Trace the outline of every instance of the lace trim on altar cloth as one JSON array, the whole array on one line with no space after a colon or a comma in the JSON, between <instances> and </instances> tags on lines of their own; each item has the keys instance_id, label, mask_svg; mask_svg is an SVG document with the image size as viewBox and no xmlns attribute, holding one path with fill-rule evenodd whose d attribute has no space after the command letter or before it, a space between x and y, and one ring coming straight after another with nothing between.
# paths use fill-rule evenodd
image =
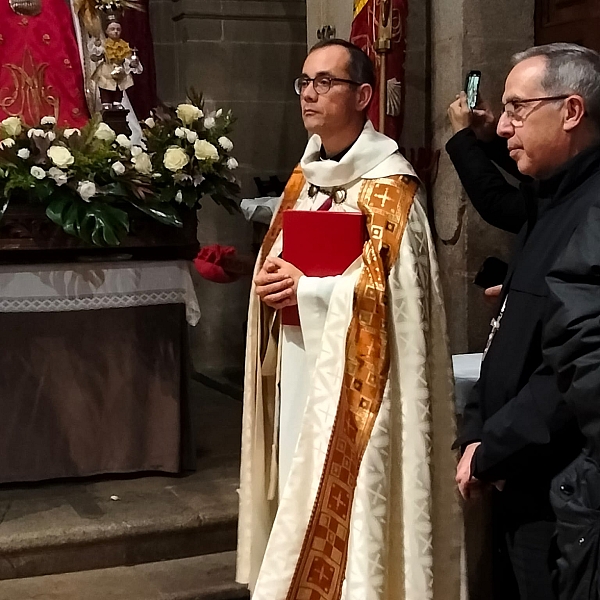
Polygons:
<instances>
[{"instance_id":1,"label":"lace trim on altar cloth","mask_svg":"<svg viewBox=\"0 0 600 600\"><path fill-rule=\"evenodd\" d=\"M98 295L70 298L44 297L8 299L0 299L0 313L49 312L61 312L87 310L97 310L115 308L124 308L168 304L186 304L186 320L191 325L196 325L200 317L200 310L195 296L190 296L186 290L171 290L169 291L145 292L136 292L125 294L114 294Z\"/></svg>"}]
</instances>

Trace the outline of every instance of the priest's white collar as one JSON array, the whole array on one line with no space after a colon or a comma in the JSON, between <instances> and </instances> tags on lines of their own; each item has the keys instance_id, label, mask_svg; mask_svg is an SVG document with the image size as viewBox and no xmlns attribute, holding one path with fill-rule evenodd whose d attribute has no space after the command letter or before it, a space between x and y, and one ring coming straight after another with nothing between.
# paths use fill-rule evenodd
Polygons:
<instances>
[{"instance_id":1,"label":"priest's white collar","mask_svg":"<svg viewBox=\"0 0 600 600\"><path fill-rule=\"evenodd\" d=\"M396 142L390 138L377 132L370 121L367 121L362 132L356 141L339 161L321 158L320 152L322 144L320 137L315 134L309 140L300 164L307 182L320 187L332 187L346 185L362 177L393 154L399 150Z\"/></svg>"}]
</instances>

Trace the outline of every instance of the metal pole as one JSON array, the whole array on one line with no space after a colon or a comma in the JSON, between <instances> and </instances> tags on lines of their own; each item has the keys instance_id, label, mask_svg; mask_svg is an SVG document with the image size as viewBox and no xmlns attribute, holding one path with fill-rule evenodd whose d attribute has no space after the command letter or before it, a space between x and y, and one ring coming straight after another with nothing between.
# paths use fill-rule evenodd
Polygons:
<instances>
[{"instance_id":1,"label":"metal pole","mask_svg":"<svg viewBox=\"0 0 600 600\"><path fill-rule=\"evenodd\" d=\"M386 53L382 51L379 55L380 59L379 84L379 132L386 134L385 133L385 127L387 107L387 92L386 69Z\"/></svg>"},{"instance_id":2,"label":"metal pole","mask_svg":"<svg viewBox=\"0 0 600 600\"><path fill-rule=\"evenodd\" d=\"M376 51L379 57L379 131L385 134L385 125L387 109L387 90L386 67L386 54L391 49L392 28L391 0L379 0L378 34L375 46Z\"/></svg>"}]
</instances>

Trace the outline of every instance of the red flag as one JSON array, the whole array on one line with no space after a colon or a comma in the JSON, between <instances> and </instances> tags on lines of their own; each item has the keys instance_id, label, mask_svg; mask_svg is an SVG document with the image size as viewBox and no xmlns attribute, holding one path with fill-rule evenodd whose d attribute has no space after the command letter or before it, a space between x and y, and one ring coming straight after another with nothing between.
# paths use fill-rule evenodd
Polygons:
<instances>
[{"instance_id":1,"label":"red flag","mask_svg":"<svg viewBox=\"0 0 600 600\"><path fill-rule=\"evenodd\" d=\"M354 17L351 33L351 41L365 51L373 61L376 69L377 82L373 100L369 109L368 116L376 128L380 130L380 90L382 86L385 92L385 102L386 112L384 133L396 140L400 137L403 123L405 99L405 76L406 26L408 14L408 0L354 0ZM385 82L380 82L382 60L385 65ZM390 19L387 34L382 35L382 30L386 24L386 17ZM390 46L385 52L378 52L378 48Z\"/></svg>"}]
</instances>

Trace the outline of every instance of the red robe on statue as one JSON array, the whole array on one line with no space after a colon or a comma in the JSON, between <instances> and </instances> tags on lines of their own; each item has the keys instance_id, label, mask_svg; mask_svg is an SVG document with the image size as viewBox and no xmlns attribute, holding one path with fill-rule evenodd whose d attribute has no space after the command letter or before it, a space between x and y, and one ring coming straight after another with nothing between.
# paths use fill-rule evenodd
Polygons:
<instances>
[{"instance_id":1,"label":"red robe on statue","mask_svg":"<svg viewBox=\"0 0 600 600\"><path fill-rule=\"evenodd\" d=\"M11 9L8 0L0 0L0 120L10 116L18 116L29 125L37 125L44 116L54 116L60 126L81 127L88 121L89 115L84 92L84 82L78 45L76 39L70 3L65 0L42 0L42 14L35 16L25 16L17 14Z\"/></svg>"}]
</instances>

